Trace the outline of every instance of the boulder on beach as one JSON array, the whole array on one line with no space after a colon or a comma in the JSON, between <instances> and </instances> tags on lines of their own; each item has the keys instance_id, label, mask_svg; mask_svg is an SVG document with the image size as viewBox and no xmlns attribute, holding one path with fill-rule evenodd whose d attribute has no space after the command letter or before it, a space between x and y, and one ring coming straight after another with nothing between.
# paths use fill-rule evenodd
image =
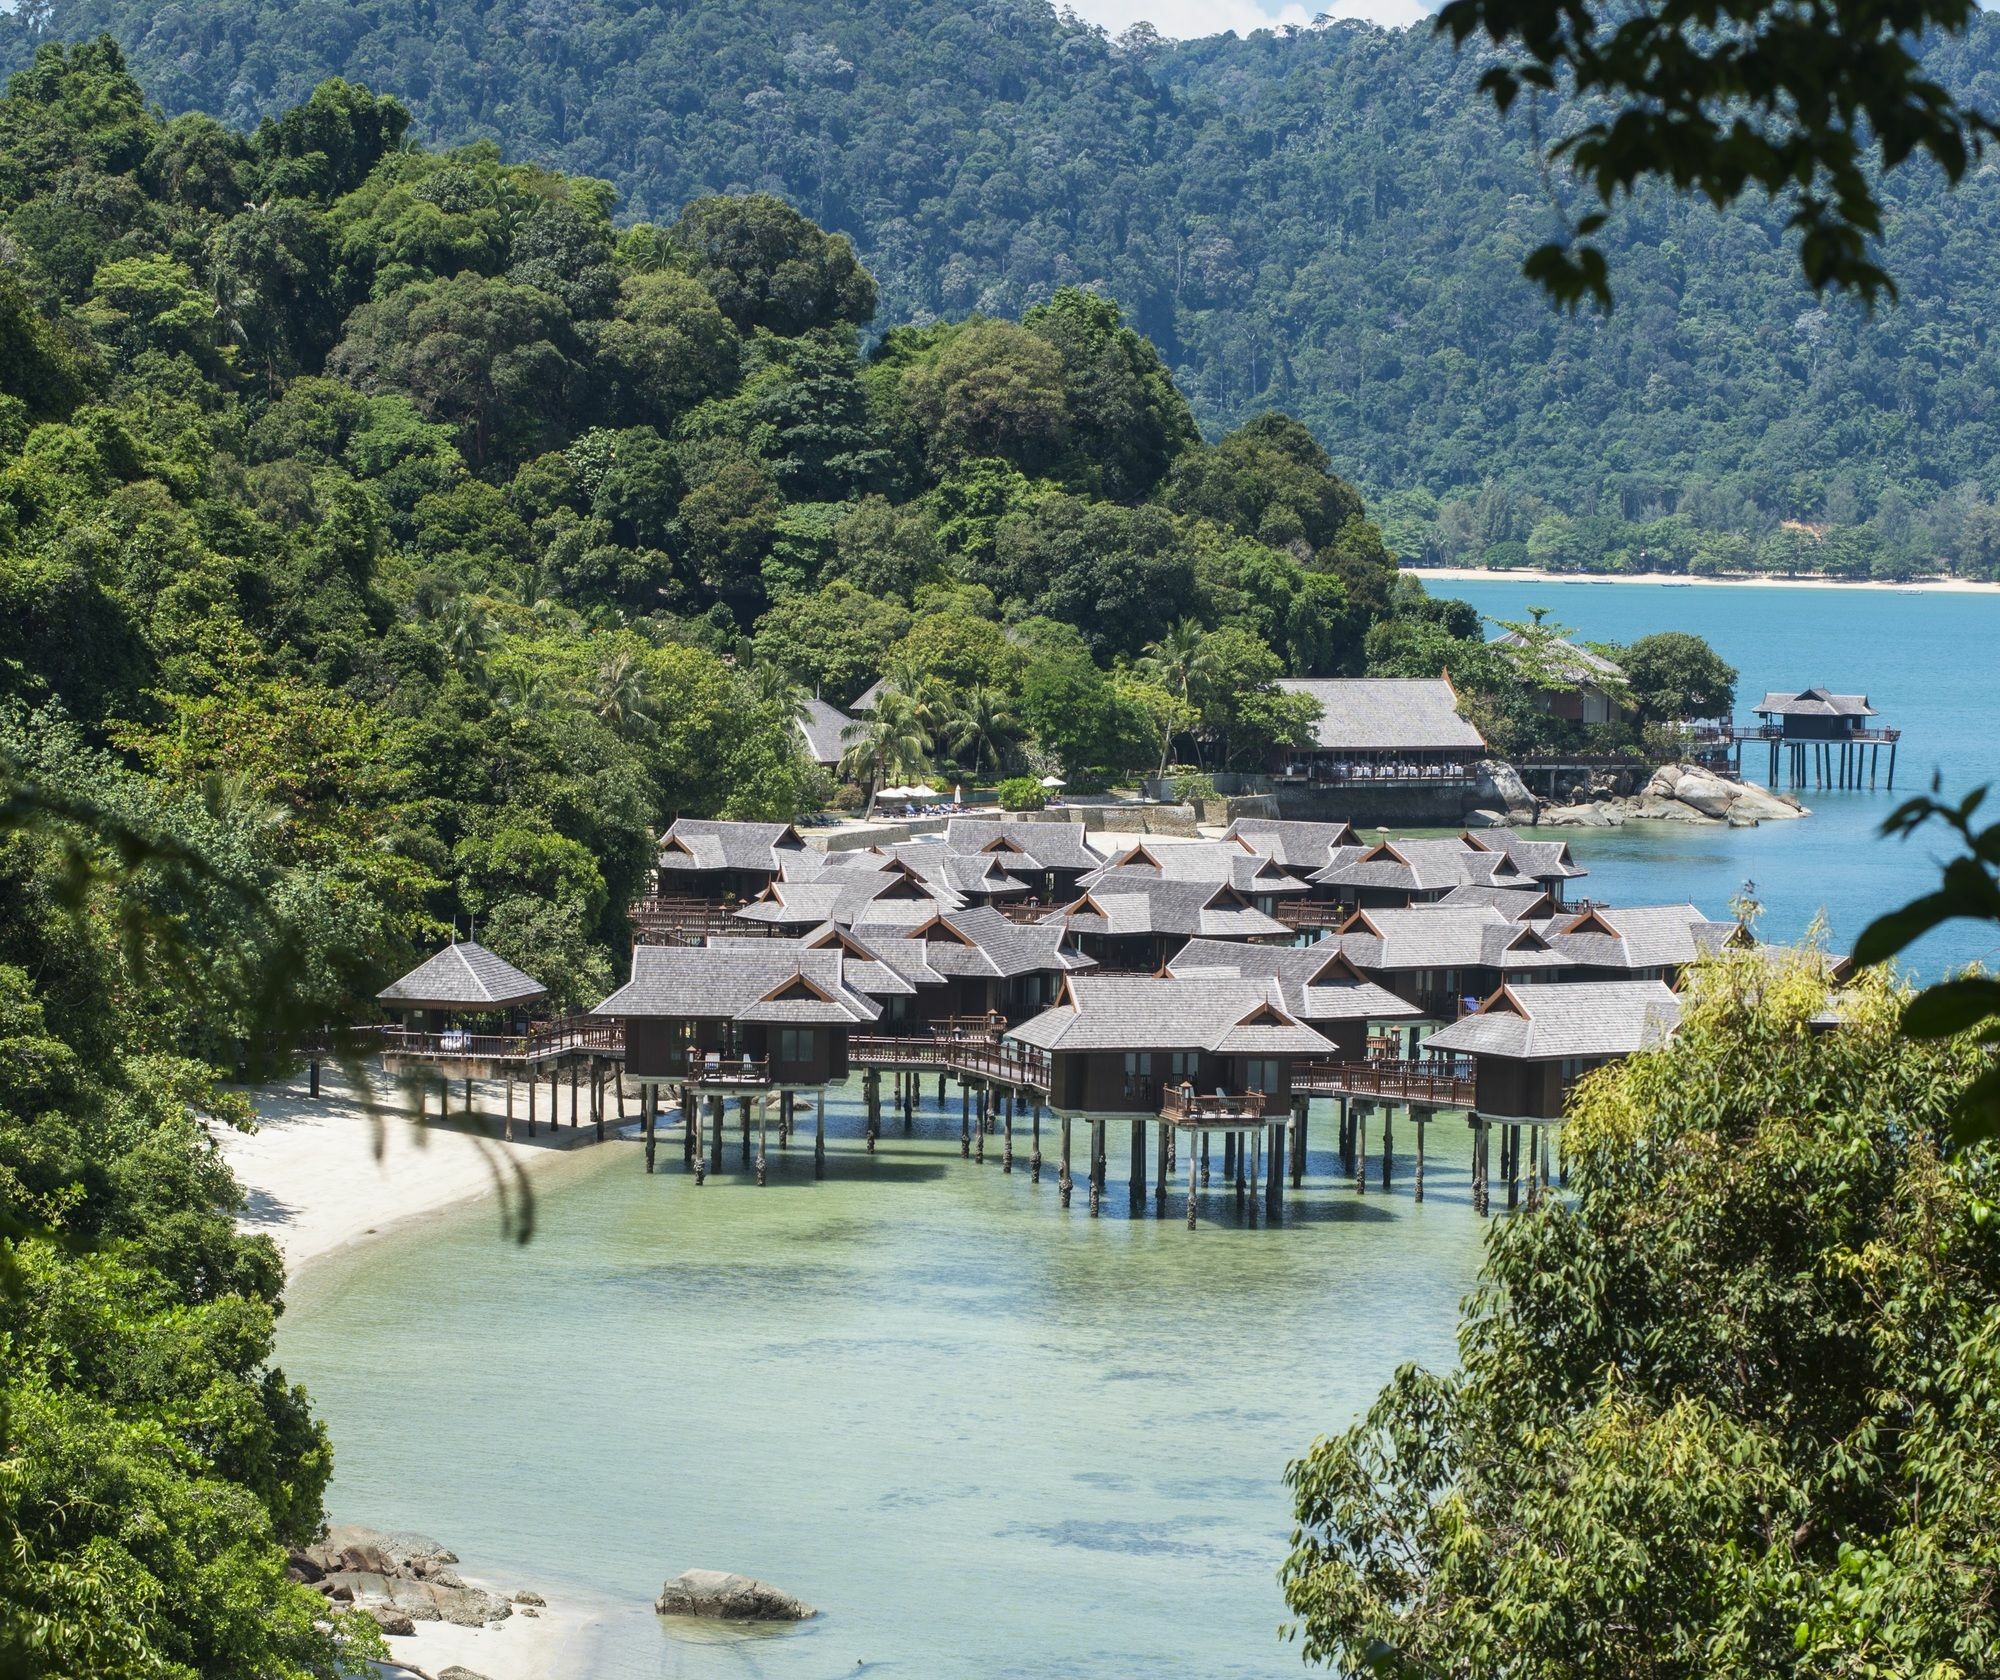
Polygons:
<instances>
[{"instance_id":1,"label":"boulder on beach","mask_svg":"<svg viewBox=\"0 0 2000 1680\"><path fill-rule=\"evenodd\" d=\"M390 1636L412 1636L416 1633L415 1622L410 1614L392 1605L386 1604L371 1604L364 1607L383 1634Z\"/></svg>"},{"instance_id":2,"label":"boulder on beach","mask_svg":"<svg viewBox=\"0 0 2000 1680\"><path fill-rule=\"evenodd\" d=\"M738 1621L796 1621L813 1617L818 1611L799 1599L757 1579L721 1571L696 1569L687 1571L665 1583L655 1607L658 1614Z\"/></svg>"}]
</instances>

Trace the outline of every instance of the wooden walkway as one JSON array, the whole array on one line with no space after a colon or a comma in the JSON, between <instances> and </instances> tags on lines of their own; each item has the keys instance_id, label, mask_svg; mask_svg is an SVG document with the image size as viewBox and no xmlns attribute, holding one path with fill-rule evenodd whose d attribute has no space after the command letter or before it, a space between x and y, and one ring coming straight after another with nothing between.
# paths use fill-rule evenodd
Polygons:
<instances>
[{"instance_id":1,"label":"wooden walkway","mask_svg":"<svg viewBox=\"0 0 2000 1680\"><path fill-rule=\"evenodd\" d=\"M1370 1098L1381 1101L1470 1109L1475 1101L1473 1072L1470 1061L1433 1058L1419 1061L1380 1059L1352 1062L1319 1061L1301 1064L1294 1070L1293 1089L1297 1095Z\"/></svg>"}]
</instances>

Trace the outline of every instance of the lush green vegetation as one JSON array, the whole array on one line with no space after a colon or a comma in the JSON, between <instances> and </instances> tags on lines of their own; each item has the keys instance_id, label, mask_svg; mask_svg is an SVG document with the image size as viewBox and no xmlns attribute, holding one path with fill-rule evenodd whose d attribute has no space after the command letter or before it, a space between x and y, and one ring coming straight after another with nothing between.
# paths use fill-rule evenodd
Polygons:
<instances>
[{"instance_id":1,"label":"lush green vegetation","mask_svg":"<svg viewBox=\"0 0 2000 1680\"><path fill-rule=\"evenodd\" d=\"M1590 1076L1574 1096L1564 1134L1571 1190L1497 1226L1460 1334L1461 1368L1447 1375L1406 1367L1353 1430L1315 1446L1292 1470L1300 1529L1285 1581L1307 1653L1353 1673L1720 1676L1956 1676L1990 1672L2000 1626L1990 1590L2000 1558L1995 1451L2000 1439L2000 1179L1991 1142L1950 1144L1953 1107L1988 1055L1963 1037L1921 1044L1901 1035L1906 997L1877 971L1840 995L1836 1031L1814 1024L1831 999L1821 963L1776 967L1745 951L1699 978L1675 1040Z\"/></svg>"},{"instance_id":2,"label":"lush green vegetation","mask_svg":"<svg viewBox=\"0 0 2000 1680\"><path fill-rule=\"evenodd\" d=\"M1544 183L1526 100L1503 122L1476 85L1491 56L1362 26L1171 44L1140 30L1114 41L1031 0L967 8L926 0L684 8L642 0L360 0L332 11L252 0L172 9L126 0L53 0L0 23L0 59L23 64L41 35L110 29L128 46L151 97L249 130L336 72L409 100L428 138L498 140L510 155L615 181L627 216L669 222L702 193L769 189L850 238L880 287L879 327L972 312L1017 318L1067 284L1100 288L1156 343L1209 436L1273 406L1305 419L1339 473L1369 491L1394 551L1424 560L1709 571L1751 565L1894 576L1935 562L1986 575L2000 562L2000 368L1991 339L2000 176L1982 164L1953 193L1928 162L1899 169L1884 186L1881 262L1899 281L1902 302L1877 314L1817 297L1800 280L1787 200L1724 214L1645 188L1595 236L1617 279L1615 313L1563 318L1518 271L1524 255L1561 231L1575 191L1564 172ZM1930 47L1923 68L1959 99L2000 110L2000 19Z\"/></svg>"}]
</instances>

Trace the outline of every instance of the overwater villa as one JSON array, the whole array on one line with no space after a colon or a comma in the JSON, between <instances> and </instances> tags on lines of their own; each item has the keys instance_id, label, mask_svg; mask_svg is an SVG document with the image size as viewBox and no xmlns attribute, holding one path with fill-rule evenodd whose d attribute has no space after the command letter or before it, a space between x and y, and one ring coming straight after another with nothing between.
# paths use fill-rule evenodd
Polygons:
<instances>
[{"instance_id":1,"label":"overwater villa","mask_svg":"<svg viewBox=\"0 0 2000 1680\"><path fill-rule=\"evenodd\" d=\"M1094 887L1043 920L1067 927L1075 945L1106 970L1133 973L1155 973L1189 937L1287 941L1294 936L1291 927L1258 909L1245 894L1225 881L1163 879L1144 870L1136 872L1116 871L1102 876Z\"/></svg>"},{"instance_id":2,"label":"overwater villa","mask_svg":"<svg viewBox=\"0 0 2000 1680\"><path fill-rule=\"evenodd\" d=\"M1767 786L1778 787L1782 767L1791 784L1859 788L1865 771L1868 786L1873 787L1881 770L1881 748L1888 746L1886 785L1893 788L1899 729L1870 725L1877 713L1866 694L1835 692L1822 686L1796 691L1768 691L1752 709L1758 721L1754 725L1723 730L1735 747L1737 773L1742 774L1745 752L1756 742L1768 747Z\"/></svg>"},{"instance_id":3,"label":"overwater villa","mask_svg":"<svg viewBox=\"0 0 2000 1680\"><path fill-rule=\"evenodd\" d=\"M1297 875L1305 876L1333 861L1336 851L1358 844L1356 830L1347 822L1324 822L1257 817L1245 817L1234 820L1224 832L1224 840L1240 840Z\"/></svg>"},{"instance_id":4,"label":"overwater villa","mask_svg":"<svg viewBox=\"0 0 2000 1680\"><path fill-rule=\"evenodd\" d=\"M779 877L787 860L803 855L807 848L794 826L787 823L758 823L682 818L675 821L661 841L656 861L656 892L664 898L692 898L715 902L752 897Z\"/></svg>"},{"instance_id":5,"label":"overwater villa","mask_svg":"<svg viewBox=\"0 0 2000 1680\"><path fill-rule=\"evenodd\" d=\"M1148 877L1160 880L1227 882L1264 914L1274 916L1281 900L1310 896L1309 883L1242 839L1214 841L1192 841L1167 844L1138 842L1113 852L1102 868L1084 876L1079 886L1085 891L1106 880Z\"/></svg>"},{"instance_id":6,"label":"overwater villa","mask_svg":"<svg viewBox=\"0 0 2000 1680\"><path fill-rule=\"evenodd\" d=\"M1061 902L1073 895L1082 877L1102 866L1105 858L1089 846L1083 822L970 817L948 818L940 845L947 855L990 856L1007 874L1023 881L1045 902Z\"/></svg>"},{"instance_id":7,"label":"overwater villa","mask_svg":"<svg viewBox=\"0 0 2000 1680\"><path fill-rule=\"evenodd\" d=\"M1273 981L1287 1010L1328 1040L1338 1061L1358 1061L1395 1054L1395 1039L1378 1031L1384 1024L1421 1019L1422 1009L1366 977L1341 950L1322 944L1303 947L1278 947L1204 938L1189 940L1168 964L1168 973L1177 978L1227 977Z\"/></svg>"},{"instance_id":8,"label":"overwater villa","mask_svg":"<svg viewBox=\"0 0 2000 1680\"><path fill-rule=\"evenodd\" d=\"M1536 924L1550 945L1574 965L1558 976L1565 982L1658 980L1676 986L1685 970L1702 957L1715 954L1727 945L1750 943L1748 931L1740 922L1712 920L1692 904L1631 906L1592 906Z\"/></svg>"},{"instance_id":9,"label":"overwater villa","mask_svg":"<svg viewBox=\"0 0 2000 1680\"><path fill-rule=\"evenodd\" d=\"M1409 909L1360 910L1324 943L1344 953L1359 971L1417 1008L1427 1021L1453 1022L1502 985L1554 978L1574 963L1532 924L1512 921L1490 905L1452 909L1431 905Z\"/></svg>"}]
</instances>

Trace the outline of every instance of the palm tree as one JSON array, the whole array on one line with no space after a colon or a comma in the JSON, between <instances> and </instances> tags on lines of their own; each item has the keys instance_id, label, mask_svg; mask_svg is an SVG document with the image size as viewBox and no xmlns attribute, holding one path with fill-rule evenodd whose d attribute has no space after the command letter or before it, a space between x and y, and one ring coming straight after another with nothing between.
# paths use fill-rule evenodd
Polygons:
<instances>
[{"instance_id":1,"label":"palm tree","mask_svg":"<svg viewBox=\"0 0 2000 1680\"><path fill-rule=\"evenodd\" d=\"M1016 720L1008 709L1004 692L990 686L977 685L964 692L946 723L946 733L956 749L962 752L969 746L975 751L974 774L981 772L985 752L994 751L997 763L1006 746L1018 732Z\"/></svg>"},{"instance_id":2,"label":"palm tree","mask_svg":"<svg viewBox=\"0 0 2000 1680\"><path fill-rule=\"evenodd\" d=\"M1210 676L1213 662L1208 653L1206 633L1195 619L1183 618L1170 627L1162 637L1146 646L1139 663L1142 673L1161 685L1192 714L1201 710L1194 697ZM1162 741L1162 774L1172 738ZM1199 737L1195 742L1199 753Z\"/></svg>"},{"instance_id":3,"label":"palm tree","mask_svg":"<svg viewBox=\"0 0 2000 1680\"><path fill-rule=\"evenodd\" d=\"M437 622L441 644L447 658L453 665L463 667L472 664L488 644L488 628L485 615L477 605L462 596L455 596L437 617Z\"/></svg>"},{"instance_id":4,"label":"palm tree","mask_svg":"<svg viewBox=\"0 0 2000 1680\"><path fill-rule=\"evenodd\" d=\"M931 737L917 717L913 701L897 689L886 689L872 712L854 724L843 735L848 747L840 762L840 773L850 781L865 782L869 785L868 809L872 813L877 791L892 779L905 781L924 773L924 759Z\"/></svg>"},{"instance_id":5,"label":"palm tree","mask_svg":"<svg viewBox=\"0 0 2000 1680\"><path fill-rule=\"evenodd\" d=\"M935 738L942 728L950 708L950 694L944 683L920 664L907 658L897 658L886 663L883 674L884 692L895 691L907 698L911 703L915 719L929 738Z\"/></svg>"},{"instance_id":6,"label":"palm tree","mask_svg":"<svg viewBox=\"0 0 2000 1680\"><path fill-rule=\"evenodd\" d=\"M802 725L809 720L808 702L810 695L785 667L767 661L751 666L747 673L751 689L760 705L776 712L784 721Z\"/></svg>"},{"instance_id":7,"label":"palm tree","mask_svg":"<svg viewBox=\"0 0 2000 1680\"><path fill-rule=\"evenodd\" d=\"M649 720L652 714L652 701L645 666L630 650L622 650L607 658L599 667L593 689L596 715L621 734L632 724Z\"/></svg>"}]
</instances>

